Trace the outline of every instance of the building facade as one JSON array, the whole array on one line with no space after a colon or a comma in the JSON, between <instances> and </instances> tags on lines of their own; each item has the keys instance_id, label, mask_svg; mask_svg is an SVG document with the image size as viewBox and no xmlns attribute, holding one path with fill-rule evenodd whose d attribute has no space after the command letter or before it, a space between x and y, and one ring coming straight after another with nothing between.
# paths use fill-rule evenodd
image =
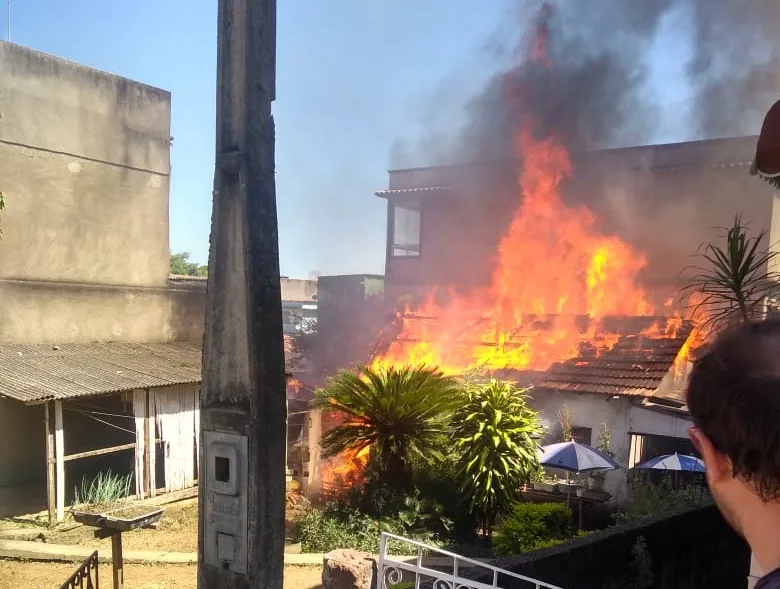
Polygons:
<instances>
[{"instance_id":1,"label":"building facade","mask_svg":"<svg viewBox=\"0 0 780 589\"><path fill-rule=\"evenodd\" d=\"M59 520L81 479L107 469L133 477L137 492L153 494L157 485L168 491L191 484L196 476L197 419L194 410L198 402L205 291L200 285L169 280L168 195L170 175L170 94L163 90L5 42L0 42L0 71L4 72L0 95L0 185L7 207L0 217L4 237L0 245L0 294L4 302L0 313L0 504L5 509L48 509Z\"/></svg>"}]
</instances>

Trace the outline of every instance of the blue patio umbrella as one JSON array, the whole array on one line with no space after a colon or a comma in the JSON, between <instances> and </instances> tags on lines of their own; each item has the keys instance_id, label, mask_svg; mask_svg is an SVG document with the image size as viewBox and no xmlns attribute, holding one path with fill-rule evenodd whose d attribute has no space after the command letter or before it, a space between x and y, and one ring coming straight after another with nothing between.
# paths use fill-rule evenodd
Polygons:
<instances>
[{"instance_id":1,"label":"blue patio umbrella","mask_svg":"<svg viewBox=\"0 0 780 589\"><path fill-rule=\"evenodd\" d=\"M705 465L703 461L693 456L674 453L660 456L650 459L636 466L639 469L645 469L666 470L705 473Z\"/></svg>"},{"instance_id":2,"label":"blue patio umbrella","mask_svg":"<svg viewBox=\"0 0 780 589\"><path fill-rule=\"evenodd\" d=\"M602 452L590 446L572 441L547 445L542 448L543 452L540 458L540 465L572 472L584 472L602 470L614 470L620 468L619 464Z\"/></svg>"}]
</instances>

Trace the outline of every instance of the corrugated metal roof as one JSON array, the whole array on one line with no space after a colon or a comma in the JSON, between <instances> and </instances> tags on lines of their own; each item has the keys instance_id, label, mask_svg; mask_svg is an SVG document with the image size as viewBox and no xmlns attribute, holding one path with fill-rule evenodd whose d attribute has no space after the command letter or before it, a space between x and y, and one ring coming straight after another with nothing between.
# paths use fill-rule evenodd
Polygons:
<instances>
[{"instance_id":1,"label":"corrugated metal roof","mask_svg":"<svg viewBox=\"0 0 780 589\"><path fill-rule=\"evenodd\" d=\"M53 345L49 344L0 344L0 395L30 404L57 399L63 399L180 384L201 382L201 344L185 342L164 343L102 343Z\"/></svg>"},{"instance_id":2,"label":"corrugated metal roof","mask_svg":"<svg viewBox=\"0 0 780 589\"><path fill-rule=\"evenodd\" d=\"M143 343L114 343L80 344L0 344L0 395L31 404L48 401L189 383L201 382L201 344L189 342ZM288 372L296 372L301 359L293 350L292 339L285 335L286 368Z\"/></svg>"}]
</instances>

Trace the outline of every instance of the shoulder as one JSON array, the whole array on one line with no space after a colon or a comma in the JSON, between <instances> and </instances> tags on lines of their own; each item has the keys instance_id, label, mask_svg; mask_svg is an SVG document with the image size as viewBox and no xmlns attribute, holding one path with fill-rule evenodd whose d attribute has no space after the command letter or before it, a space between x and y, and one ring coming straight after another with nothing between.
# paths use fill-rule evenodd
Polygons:
<instances>
[{"instance_id":1,"label":"shoulder","mask_svg":"<svg viewBox=\"0 0 780 589\"><path fill-rule=\"evenodd\" d=\"M772 572L762 577L758 582L755 587L755 589L780 589L780 569L777 569Z\"/></svg>"}]
</instances>

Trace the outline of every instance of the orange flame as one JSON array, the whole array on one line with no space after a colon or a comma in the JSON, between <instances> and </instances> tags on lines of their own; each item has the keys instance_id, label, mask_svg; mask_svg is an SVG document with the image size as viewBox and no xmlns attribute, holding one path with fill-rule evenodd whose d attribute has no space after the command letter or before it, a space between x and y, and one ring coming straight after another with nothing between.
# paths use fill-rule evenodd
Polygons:
<instances>
[{"instance_id":1,"label":"orange flame","mask_svg":"<svg viewBox=\"0 0 780 589\"><path fill-rule=\"evenodd\" d=\"M322 495L326 498L336 496L342 492L360 484L369 456L369 448L365 447L360 451L348 450L321 462Z\"/></svg>"},{"instance_id":2,"label":"orange flame","mask_svg":"<svg viewBox=\"0 0 780 589\"><path fill-rule=\"evenodd\" d=\"M505 368L543 370L555 362L577 356L583 342L599 350L610 349L620 336L604 332L600 320L609 315L647 315L654 312L637 277L647 262L643 256L619 238L600 233L593 213L588 208L567 206L561 197L560 184L572 171L568 153L553 133L537 139L528 117L523 116L524 125L516 131L514 144L516 158L523 164L517 175L519 203L508 230L499 243L496 268L490 286L470 296L451 296L447 302L439 303L432 294L423 306L415 311L407 309L402 316L402 332L380 358L374 360L375 365L404 364L436 365L446 373L461 373L472 369L492 370ZM549 7L545 5L537 32L531 43L529 60L536 65L550 66L547 52Z\"/></svg>"}]
</instances>

